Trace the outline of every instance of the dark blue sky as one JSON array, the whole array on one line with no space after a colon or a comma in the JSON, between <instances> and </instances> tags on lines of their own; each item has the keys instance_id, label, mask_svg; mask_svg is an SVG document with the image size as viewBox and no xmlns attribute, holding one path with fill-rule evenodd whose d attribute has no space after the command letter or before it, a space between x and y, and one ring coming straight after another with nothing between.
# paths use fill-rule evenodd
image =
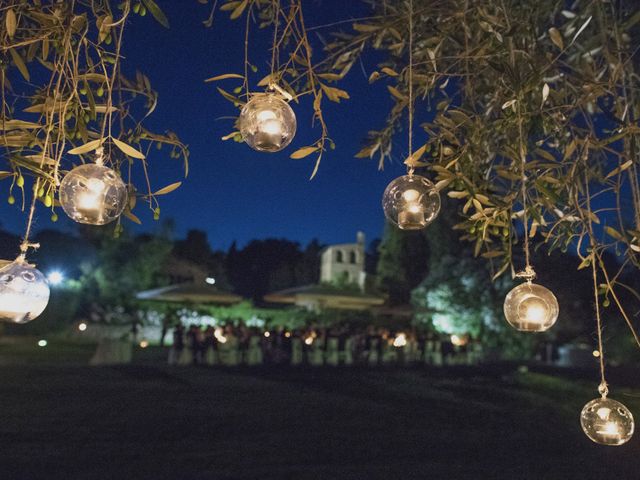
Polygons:
<instances>
[{"instance_id":1,"label":"dark blue sky","mask_svg":"<svg viewBox=\"0 0 640 480\"><path fill-rule=\"evenodd\" d=\"M381 234L384 222L380 203L383 190L389 181L404 171L400 160L388 165L383 173L377 170L377 160L354 159L368 130L382 125L391 102L383 85L369 85L367 80L374 63L356 66L342 85L352 97L339 105L332 104L325 113L337 149L326 153L316 179L309 181L315 157L297 160L287 158L294 150L315 141L320 131L311 125L312 113L308 99L294 106L298 120L298 132L291 146L277 154L257 153L244 144L220 141L220 137L231 131L233 121L223 118L234 114L234 107L217 93L214 85L202 82L205 78L224 73L243 72L243 22L229 21L227 12L218 13L212 29L203 28L202 22L208 15L208 8L193 0L158 1L171 21L171 29L165 30L150 17L134 17L124 34L124 70L131 75L138 69L146 74L159 94L158 108L146 122L148 128L158 131L174 130L191 149L190 173L182 188L162 198L162 217L175 220L176 236L182 236L191 228L206 230L213 248L226 248L236 239L241 246L253 238L282 237L305 243L315 237L326 243L353 241L356 230L364 230L369 240ZM335 1L308 1L307 22L310 27L368 14L360 2L340 2L341 9L329 8ZM153 187L159 188L181 179L181 164L152 149L149 158ZM268 73L269 39L263 33L252 37L250 58L260 68L252 79L254 83ZM2 205L2 226L16 232L21 232L24 218L16 206ZM141 228L124 219L125 228L145 231L157 228L150 212L139 206L135 212L144 221ZM49 212L41 208L36 228L51 228ZM59 228L74 229L61 210ZM402 141L395 156L402 159L405 148ZM220 85L230 90L238 84L231 80Z\"/></svg>"}]
</instances>

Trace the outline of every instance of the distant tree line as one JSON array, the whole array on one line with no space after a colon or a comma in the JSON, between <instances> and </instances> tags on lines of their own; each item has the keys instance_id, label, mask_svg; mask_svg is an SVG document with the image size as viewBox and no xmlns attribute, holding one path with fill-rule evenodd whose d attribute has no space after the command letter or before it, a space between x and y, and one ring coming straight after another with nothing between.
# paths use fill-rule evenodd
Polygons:
<instances>
[{"instance_id":1,"label":"distant tree line","mask_svg":"<svg viewBox=\"0 0 640 480\"><path fill-rule=\"evenodd\" d=\"M163 269L170 257L194 263L215 279L217 287L235 292L261 306L263 296L270 292L319 282L321 254L325 246L315 239L305 246L287 239L255 239L240 248L235 242L226 251L212 248L205 232L191 229L183 239L174 239L171 226L168 222L154 234L123 234L116 238L98 229L83 226L73 234L54 230L41 230L35 238L42 246L34 259L43 271L61 270L70 280L66 292L57 291L43 322L35 322L28 328L49 328L68 323L79 316L107 321L134 316L140 307L133 296L136 292L169 284L171 280ZM442 216L424 232L404 232L394 228L385 228L382 239L371 242L367 249L366 270L371 279L369 285L373 292L385 296L390 307L413 305L415 325L451 333L467 333L498 349L521 351L532 338L513 334L502 319L502 302L513 281L504 278L492 283L489 263L474 257L469 245L460 241L451 226L456 220L456 212L450 203L445 202ZM563 342L578 338L591 343L594 336L592 296L588 295L591 280L587 269L576 271L577 257L547 252L542 245L534 254L539 278L556 294L561 306L560 322L543 338ZM632 353L633 345L617 315L609 310L605 301L605 334L609 343L617 342L616 351ZM0 229L0 252L14 252L20 238ZM640 280L630 272L617 280L629 286L629 290L640 288ZM639 324L638 299L629 293L623 299L635 314L634 319ZM618 260L611 255L605 260L614 265Z\"/></svg>"}]
</instances>

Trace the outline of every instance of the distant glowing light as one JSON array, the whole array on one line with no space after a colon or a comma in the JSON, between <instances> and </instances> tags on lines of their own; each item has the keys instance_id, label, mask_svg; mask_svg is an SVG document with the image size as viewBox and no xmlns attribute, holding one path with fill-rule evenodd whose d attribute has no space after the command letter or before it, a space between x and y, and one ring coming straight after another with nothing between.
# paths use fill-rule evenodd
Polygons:
<instances>
[{"instance_id":1,"label":"distant glowing light","mask_svg":"<svg viewBox=\"0 0 640 480\"><path fill-rule=\"evenodd\" d=\"M312 336L309 336L305 338L304 343L307 345L311 345L313 343L314 339Z\"/></svg>"},{"instance_id":2,"label":"distant glowing light","mask_svg":"<svg viewBox=\"0 0 640 480\"><path fill-rule=\"evenodd\" d=\"M217 340L221 343L223 344L227 342L227 338L224 336L222 328L216 328L214 332L214 335Z\"/></svg>"},{"instance_id":3,"label":"distant glowing light","mask_svg":"<svg viewBox=\"0 0 640 480\"><path fill-rule=\"evenodd\" d=\"M146 349L149 345L149 342L146 340L142 340L141 342L140 340L139 346L144 349L145 347Z\"/></svg>"},{"instance_id":4,"label":"distant glowing light","mask_svg":"<svg viewBox=\"0 0 640 480\"><path fill-rule=\"evenodd\" d=\"M78 325L78 330L82 332L83 332L87 330L87 324L83 322Z\"/></svg>"},{"instance_id":5,"label":"distant glowing light","mask_svg":"<svg viewBox=\"0 0 640 480\"><path fill-rule=\"evenodd\" d=\"M463 346L467 344L468 343L468 339L466 336L462 335L458 335L454 334L455 335L451 335L450 340L453 345L458 346Z\"/></svg>"},{"instance_id":6,"label":"distant glowing light","mask_svg":"<svg viewBox=\"0 0 640 480\"><path fill-rule=\"evenodd\" d=\"M270 333L269 331L265 331L264 333L264 337L268 337L266 338L270 337Z\"/></svg>"},{"instance_id":7,"label":"distant glowing light","mask_svg":"<svg viewBox=\"0 0 640 480\"><path fill-rule=\"evenodd\" d=\"M215 278L211 277L207 277L205 281L206 283L210 285L214 285L216 282Z\"/></svg>"},{"instance_id":8,"label":"distant glowing light","mask_svg":"<svg viewBox=\"0 0 640 480\"><path fill-rule=\"evenodd\" d=\"M595 358L596 356L596 358L600 357L600 353L599 350L594 350L592 353Z\"/></svg>"},{"instance_id":9,"label":"distant glowing light","mask_svg":"<svg viewBox=\"0 0 640 480\"><path fill-rule=\"evenodd\" d=\"M47 279L50 284L55 286L61 284L64 280L64 276L61 271L55 270L48 274Z\"/></svg>"},{"instance_id":10,"label":"distant glowing light","mask_svg":"<svg viewBox=\"0 0 640 480\"><path fill-rule=\"evenodd\" d=\"M48 343L47 340L43 339L42 339L38 341L37 345L40 347L46 347Z\"/></svg>"},{"instance_id":11,"label":"distant glowing light","mask_svg":"<svg viewBox=\"0 0 640 480\"><path fill-rule=\"evenodd\" d=\"M402 333L400 333L394 338L393 345L395 347L402 347L406 346L407 342L406 334Z\"/></svg>"},{"instance_id":12,"label":"distant glowing light","mask_svg":"<svg viewBox=\"0 0 640 480\"><path fill-rule=\"evenodd\" d=\"M290 336L291 338L291 333L289 332L285 332L285 337L289 338Z\"/></svg>"}]
</instances>

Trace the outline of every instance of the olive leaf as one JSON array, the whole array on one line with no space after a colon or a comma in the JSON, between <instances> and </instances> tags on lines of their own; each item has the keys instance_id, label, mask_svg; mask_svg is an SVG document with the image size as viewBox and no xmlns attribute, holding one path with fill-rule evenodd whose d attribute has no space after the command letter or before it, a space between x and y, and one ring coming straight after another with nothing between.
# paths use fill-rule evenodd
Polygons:
<instances>
[{"instance_id":1,"label":"olive leaf","mask_svg":"<svg viewBox=\"0 0 640 480\"><path fill-rule=\"evenodd\" d=\"M234 9L230 16L230 19L235 19L241 16L248 4L248 0L242 0L238 6Z\"/></svg>"},{"instance_id":2,"label":"olive leaf","mask_svg":"<svg viewBox=\"0 0 640 480\"><path fill-rule=\"evenodd\" d=\"M142 224L141 220L128 209L127 209L123 211L123 215L130 220L137 224Z\"/></svg>"},{"instance_id":3,"label":"olive leaf","mask_svg":"<svg viewBox=\"0 0 640 480\"><path fill-rule=\"evenodd\" d=\"M315 152L318 151L318 146L306 146L308 147L303 147L292 153L290 156L291 159L302 159Z\"/></svg>"},{"instance_id":4,"label":"olive leaf","mask_svg":"<svg viewBox=\"0 0 640 480\"><path fill-rule=\"evenodd\" d=\"M5 20L6 30L9 37L13 38L16 32L17 26L17 20L16 15L13 9L9 8L6 13Z\"/></svg>"},{"instance_id":5,"label":"olive leaf","mask_svg":"<svg viewBox=\"0 0 640 480\"><path fill-rule=\"evenodd\" d=\"M349 95L346 91L333 87L328 86L324 84L321 84L322 91L326 94L327 98L333 102L340 103L340 99L350 99Z\"/></svg>"},{"instance_id":6,"label":"olive leaf","mask_svg":"<svg viewBox=\"0 0 640 480\"><path fill-rule=\"evenodd\" d=\"M169 22L166 16L159 6L158 6L154 0L142 0L143 3L152 15L156 21L166 28L170 28Z\"/></svg>"},{"instance_id":7,"label":"olive leaf","mask_svg":"<svg viewBox=\"0 0 640 480\"><path fill-rule=\"evenodd\" d=\"M162 195L167 194L175 190L181 186L183 183L179 181L171 184L160 189L153 193L154 196Z\"/></svg>"},{"instance_id":8,"label":"olive leaf","mask_svg":"<svg viewBox=\"0 0 640 480\"><path fill-rule=\"evenodd\" d=\"M387 88L389 92L390 92L392 96L401 101L408 101L408 98L403 94L396 88L392 86L388 85Z\"/></svg>"},{"instance_id":9,"label":"olive leaf","mask_svg":"<svg viewBox=\"0 0 640 480\"><path fill-rule=\"evenodd\" d=\"M79 155L93 151L100 147L102 143L101 139L97 140L94 140L86 143L80 146L73 148L66 153L73 155Z\"/></svg>"},{"instance_id":10,"label":"olive leaf","mask_svg":"<svg viewBox=\"0 0 640 480\"><path fill-rule=\"evenodd\" d=\"M117 148L127 155L131 157L143 160L146 158L145 155L131 146L124 142L113 137L112 139Z\"/></svg>"},{"instance_id":11,"label":"olive leaf","mask_svg":"<svg viewBox=\"0 0 640 480\"><path fill-rule=\"evenodd\" d=\"M29 81L30 77L29 72L25 63L21 56L15 48L10 48L9 51L14 63L18 69L25 80Z\"/></svg>"},{"instance_id":12,"label":"olive leaf","mask_svg":"<svg viewBox=\"0 0 640 480\"><path fill-rule=\"evenodd\" d=\"M205 79L204 82L213 82L226 79L233 78L240 79L244 79L244 76L239 74L229 73L228 74L224 74Z\"/></svg>"},{"instance_id":13,"label":"olive leaf","mask_svg":"<svg viewBox=\"0 0 640 480\"><path fill-rule=\"evenodd\" d=\"M550 37L552 41L560 50L564 50L564 43L562 35L558 29L554 27L551 27L548 31Z\"/></svg>"}]
</instances>

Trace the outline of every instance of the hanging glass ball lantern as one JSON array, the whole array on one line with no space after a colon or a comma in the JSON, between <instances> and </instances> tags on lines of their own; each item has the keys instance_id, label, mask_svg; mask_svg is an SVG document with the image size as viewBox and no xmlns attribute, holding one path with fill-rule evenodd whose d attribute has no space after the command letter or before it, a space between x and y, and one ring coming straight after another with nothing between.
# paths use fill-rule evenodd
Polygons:
<instances>
[{"instance_id":1,"label":"hanging glass ball lantern","mask_svg":"<svg viewBox=\"0 0 640 480\"><path fill-rule=\"evenodd\" d=\"M49 301L50 291L46 277L37 269L20 258L0 268L0 321L6 321L14 323L26 323L38 317L45 309Z\"/></svg>"},{"instance_id":2,"label":"hanging glass ball lantern","mask_svg":"<svg viewBox=\"0 0 640 480\"><path fill-rule=\"evenodd\" d=\"M240 132L243 139L250 147L258 151L273 152L280 151L290 144L296 132L296 117L289 104L278 95L273 93L254 94L241 111L239 119Z\"/></svg>"},{"instance_id":3,"label":"hanging glass ball lantern","mask_svg":"<svg viewBox=\"0 0 640 480\"><path fill-rule=\"evenodd\" d=\"M634 420L630 411L620 402L605 397L601 397L593 400L586 404L582 410L580 418L581 425L584 432L590 439L598 444L616 446L626 443L632 436L634 432Z\"/></svg>"},{"instance_id":4,"label":"hanging glass ball lantern","mask_svg":"<svg viewBox=\"0 0 640 480\"><path fill-rule=\"evenodd\" d=\"M103 165L95 164L84 164L71 170L62 180L59 193L61 205L66 214L76 222L93 225L104 225L117 219L124 209L127 201L127 191L126 186L117 173L113 170Z\"/></svg>"},{"instance_id":5,"label":"hanging glass ball lantern","mask_svg":"<svg viewBox=\"0 0 640 480\"><path fill-rule=\"evenodd\" d=\"M388 185L383 194L382 203L385 216L389 221L403 230L418 230L426 227L436 218L440 210L441 204L440 196L433 183L422 176L409 174L397 178Z\"/></svg>"},{"instance_id":6,"label":"hanging glass ball lantern","mask_svg":"<svg viewBox=\"0 0 640 480\"><path fill-rule=\"evenodd\" d=\"M540 332L545 331L555 324L559 313L559 306L555 295L548 289L540 285L528 282L516 286L507 295L504 302L504 314L508 323L519 331L528 332Z\"/></svg>"}]
</instances>

